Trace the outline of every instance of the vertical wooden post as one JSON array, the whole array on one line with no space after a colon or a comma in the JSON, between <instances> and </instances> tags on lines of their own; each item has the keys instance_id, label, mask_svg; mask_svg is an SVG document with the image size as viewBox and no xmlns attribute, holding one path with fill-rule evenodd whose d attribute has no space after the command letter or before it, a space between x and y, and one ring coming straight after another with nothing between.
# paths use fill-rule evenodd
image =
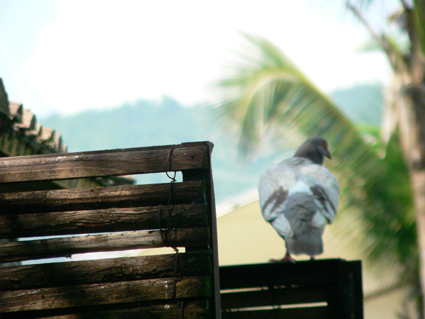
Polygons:
<instances>
[{"instance_id":1,"label":"vertical wooden post","mask_svg":"<svg viewBox=\"0 0 425 319\"><path fill-rule=\"evenodd\" d=\"M209 160L208 166L209 168L208 172L209 174L209 182L207 185L207 193L209 198L208 202L210 206L209 209L211 213L209 215L211 218L211 228L212 232L210 242L211 240L211 247L213 255L214 268L213 275L213 289L214 293L215 305L215 319L221 319L221 309L220 288L220 284L218 252L217 222L216 213L216 209L214 190L213 177L212 172L211 157L213 146L212 142L208 144L209 154L208 158Z\"/></svg>"},{"instance_id":2,"label":"vertical wooden post","mask_svg":"<svg viewBox=\"0 0 425 319\"><path fill-rule=\"evenodd\" d=\"M215 309L212 309L213 313L212 318L221 319L220 275L219 274L218 248L217 227L216 209L212 169L211 156L214 145L210 142L207 143L208 151L208 163L206 163L206 169L191 170L182 172L184 181L202 180L206 181L206 188L205 192L208 209L210 213L208 216L212 219L207 222L211 225L211 230L209 246L207 249L210 249L213 256L213 261L214 263L212 287Z\"/></svg>"}]
</instances>

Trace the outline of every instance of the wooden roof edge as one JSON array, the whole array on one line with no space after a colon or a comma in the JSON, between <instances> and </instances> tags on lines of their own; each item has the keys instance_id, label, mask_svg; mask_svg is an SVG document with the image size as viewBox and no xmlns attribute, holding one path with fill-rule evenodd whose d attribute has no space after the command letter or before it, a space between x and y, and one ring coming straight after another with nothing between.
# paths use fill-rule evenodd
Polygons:
<instances>
[{"instance_id":1,"label":"wooden roof edge","mask_svg":"<svg viewBox=\"0 0 425 319\"><path fill-rule=\"evenodd\" d=\"M23 104L18 102L9 101L7 93L4 86L2 78L0 76L0 127L3 125L17 133L14 138L18 139L22 143L26 143L33 150L34 154L43 154L68 153L68 146L64 143L62 135L58 134L54 128L46 128L39 124L36 116L31 110L24 108ZM106 177L102 179L93 179L93 181L101 186L124 185L131 185L137 182L132 176L115 176L113 177Z\"/></svg>"},{"instance_id":2,"label":"wooden roof edge","mask_svg":"<svg viewBox=\"0 0 425 319\"><path fill-rule=\"evenodd\" d=\"M10 101L9 102L9 115L12 120L17 123L23 123L23 106L22 104Z\"/></svg>"},{"instance_id":3,"label":"wooden roof edge","mask_svg":"<svg viewBox=\"0 0 425 319\"><path fill-rule=\"evenodd\" d=\"M36 115L34 113L27 109L24 109L23 112L23 119L25 127L29 129L30 130L34 130L36 129L37 119Z\"/></svg>"},{"instance_id":4,"label":"wooden roof edge","mask_svg":"<svg viewBox=\"0 0 425 319\"><path fill-rule=\"evenodd\" d=\"M5 89L2 78L0 78L0 113L6 116L9 116L10 112L9 107L9 103L8 96Z\"/></svg>"},{"instance_id":5,"label":"wooden roof edge","mask_svg":"<svg viewBox=\"0 0 425 319\"><path fill-rule=\"evenodd\" d=\"M67 147L63 142L63 137L51 128L46 128L39 124L37 120L37 116L31 110L24 108L23 104L18 102L9 101L2 78L0 78L0 116L3 115L3 120L0 122L2 126L10 129L18 133L16 138L22 141L22 143L30 142L34 149L34 155L40 152L45 153L60 153L67 152Z\"/></svg>"}]
</instances>

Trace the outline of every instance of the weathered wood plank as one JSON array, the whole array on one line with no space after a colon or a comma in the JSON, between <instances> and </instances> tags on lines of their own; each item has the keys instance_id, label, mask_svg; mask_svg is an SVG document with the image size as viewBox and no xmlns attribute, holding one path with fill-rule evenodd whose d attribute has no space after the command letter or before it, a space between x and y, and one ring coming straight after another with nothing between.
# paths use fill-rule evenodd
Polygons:
<instances>
[{"instance_id":1,"label":"weathered wood plank","mask_svg":"<svg viewBox=\"0 0 425 319\"><path fill-rule=\"evenodd\" d=\"M211 232L210 241L210 248L213 254L213 279L211 291L213 292L212 297L212 313L213 317L217 319L221 319L220 284L218 249L217 219L216 214L216 207L214 189L212 166L212 153L213 145L211 142L208 146L208 158L207 156L209 170L204 170L204 180L208 181L206 184L206 196L209 209L210 213L209 218L209 223ZM196 181L196 176L191 176L191 178L195 178Z\"/></svg>"},{"instance_id":2,"label":"weathered wood plank","mask_svg":"<svg viewBox=\"0 0 425 319\"><path fill-rule=\"evenodd\" d=\"M340 259L331 259L327 260L299 261L295 264L289 263L273 263L246 265L226 266L220 267L220 281L222 290L261 287L285 286L294 285L332 285L336 283L338 279L335 275L335 272L341 264L348 263L344 260Z\"/></svg>"},{"instance_id":3,"label":"weathered wood plank","mask_svg":"<svg viewBox=\"0 0 425 319\"><path fill-rule=\"evenodd\" d=\"M298 287L280 288L276 287L271 289L266 289L254 291L242 291L230 293L221 293L221 301L222 309L236 309L254 307L271 306L290 305L312 303L323 302L327 301L326 291L317 287Z\"/></svg>"},{"instance_id":4,"label":"weathered wood plank","mask_svg":"<svg viewBox=\"0 0 425 319\"><path fill-rule=\"evenodd\" d=\"M39 240L0 242L0 262L17 261L36 259L59 257L64 257L79 253L114 251L134 249L142 249L168 246L164 242L162 236L167 234L167 231L161 232L161 230L151 230L149 231L142 231L81 236L75 237L55 238ZM207 246L209 239L208 228L196 227L198 228L174 229L169 231L169 238L172 244L179 247L194 247Z\"/></svg>"},{"instance_id":5,"label":"weathered wood plank","mask_svg":"<svg viewBox=\"0 0 425 319\"><path fill-rule=\"evenodd\" d=\"M173 298L174 286L174 278L168 278L151 279L143 280L72 286L34 289L0 292L0 313L62 308L79 307L120 303L140 302L154 300L169 300ZM208 288L210 284L210 276L197 276L195 277L182 277L176 284L176 293L175 297L179 299L202 297L209 297Z\"/></svg>"},{"instance_id":6,"label":"weathered wood plank","mask_svg":"<svg viewBox=\"0 0 425 319\"><path fill-rule=\"evenodd\" d=\"M30 182L6 183L0 183L0 193L21 192L36 191L45 190L62 189L85 188L90 188L101 187L103 186L98 179L69 179L67 180L46 181Z\"/></svg>"},{"instance_id":7,"label":"weathered wood plank","mask_svg":"<svg viewBox=\"0 0 425 319\"><path fill-rule=\"evenodd\" d=\"M51 180L119 175L153 173L167 171L178 171L203 168L206 168L207 142L202 145L201 143L153 147L111 150L90 152L64 153L59 156L50 154L46 155L37 155L22 157L16 157L0 158L0 183L42 180Z\"/></svg>"},{"instance_id":8,"label":"weathered wood plank","mask_svg":"<svg viewBox=\"0 0 425 319\"><path fill-rule=\"evenodd\" d=\"M251 311L229 312L222 312L222 319L259 319L257 318L268 319L282 318L289 319L328 319L328 311L327 307L309 307L307 308L296 308L282 309L260 310Z\"/></svg>"},{"instance_id":9,"label":"weathered wood plank","mask_svg":"<svg viewBox=\"0 0 425 319\"><path fill-rule=\"evenodd\" d=\"M0 193L0 214L12 214L27 213L50 212L95 209L117 207L131 207L159 205L168 203L170 197L171 183L160 184L120 186L86 189L70 189L12 193ZM200 203L204 203L204 191L202 181L187 181L189 182L174 183L172 195L173 200L172 204L184 204L195 202Z\"/></svg>"},{"instance_id":10,"label":"weathered wood plank","mask_svg":"<svg viewBox=\"0 0 425 319\"><path fill-rule=\"evenodd\" d=\"M89 233L142 230L169 227L174 228L206 226L208 213L206 205L200 204L184 204L173 206L165 206L118 208L100 209L76 211L56 212L36 214L28 214L0 215L0 238L16 238L38 236L44 236Z\"/></svg>"},{"instance_id":11,"label":"weathered wood plank","mask_svg":"<svg viewBox=\"0 0 425 319\"><path fill-rule=\"evenodd\" d=\"M91 319L95 318L110 319L118 319L116 318L124 319L147 318L188 319L202 319L211 318L210 313L209 305L207 301L176 301L178 302L169 301L168 303L164 304L148 306L149 307L132 307L126 304L122 309L117 309L105 310L99 307L99 310L85 311L87 312L77 311L76 313L56 316L42 317L37 316L36 318L41 319Z\"/></svg>"},{"instance_id":12,"label":"weathered wood plank","mask_svg":"<svg viewBox=\"0 0 425 319\"><path fill-rule=\"evenodd\" d=\"M106 282L111 282L169 277L173 276L176 267L178 276L191 276L211 274L212 271L211 266L212 255L205 253L180 253L179 255L173 254L150 256L142 256L96 260L30 265L25 265L6 267L0 267L0 290L15 290L22 289L54 287Z\"/></svg>"}]
</instances>

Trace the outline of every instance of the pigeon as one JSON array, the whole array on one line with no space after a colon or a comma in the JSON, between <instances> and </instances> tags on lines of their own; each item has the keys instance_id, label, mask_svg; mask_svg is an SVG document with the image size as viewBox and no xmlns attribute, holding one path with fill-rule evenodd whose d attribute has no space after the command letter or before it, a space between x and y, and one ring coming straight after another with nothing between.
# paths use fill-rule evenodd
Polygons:
<instances>
[{"instance_id":1,"label":"pigeon","mask_svg":"<svg viewBox=\"0 0 425 319\"><path fill-rule=\"evenodd\" d=\"M321 137L310 137L299 147L294 156L264 170L261 175L258 186L261 211L265 220L270 223L280 236L284 239L287 252L284 258L279 260L270 259L270 262L295 262L291 254L299 255L304 254L309 256L313 261L315 256L323 253L323 245L322 236L325 226L332 223L336 217L339 194L339 185L335 176L322 165L325 157L331 159L331 154L329 150L327 141Z\"/></svg>"}]
</instances>

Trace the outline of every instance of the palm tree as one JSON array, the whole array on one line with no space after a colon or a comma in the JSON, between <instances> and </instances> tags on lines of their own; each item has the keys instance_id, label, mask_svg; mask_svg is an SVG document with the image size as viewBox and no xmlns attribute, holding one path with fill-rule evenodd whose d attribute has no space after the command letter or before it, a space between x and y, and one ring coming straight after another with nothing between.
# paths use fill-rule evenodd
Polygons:
<instances>
[{"instance_id":1,"label":"palm tree","mask_svg":"<svg viewBox=\"0 0 425 319\"><path fill-rule=\"evenodd\" d=\"M418 282L418 272L415 219L412 192L409 173L398 144L400 140L396 130L386 144L380 143L371 144L366 142L362 132L342 114L329 98L314 86L304 74L277 48L265 39L244 35L253 46L249 55L244 55L242 63L235 67L234 75L218 83L223 93L222 100L215 110L217 119L236 136L239 148L243 154L247 155L253 152L261 152L265 144L272 143L278 147L285 147L292 139L320 134L327 139L333 152L333 158L330 169L337 174L340 183L342 196L340 209L339 228L354 233L359 247L363 249L367 260L376 266L382 272L391 269L399 269L400 281L409 282L412 287Z\"/></svg>"},{"instance_id":2,"label":"palm tree","mask_svg":"<svg viewBox=\"0 0 425 319\"><path fill-rule=\"evenodd\" d=\"M393 72L392 82L387 95L388 100L384 114L384 121L382 127L382 137L387 141L396 128L400 130L400 144L411 178L415 206L419 248L421 288L423 299L425 305L425 0L413 0L411 4L406 0L400 0L401 8L389 17L390 25L408 40L400 41L400 37L396 37L389 31L378 31L374 29L364 16L362 10L348 2L348 7L369 31L377 47L385 53L392 68ZM422 314L425 318L425 306ZM358 1L360 4L365 1ZM374 2L370 0L366 2Z\"/></svg>"}]
</instances>

